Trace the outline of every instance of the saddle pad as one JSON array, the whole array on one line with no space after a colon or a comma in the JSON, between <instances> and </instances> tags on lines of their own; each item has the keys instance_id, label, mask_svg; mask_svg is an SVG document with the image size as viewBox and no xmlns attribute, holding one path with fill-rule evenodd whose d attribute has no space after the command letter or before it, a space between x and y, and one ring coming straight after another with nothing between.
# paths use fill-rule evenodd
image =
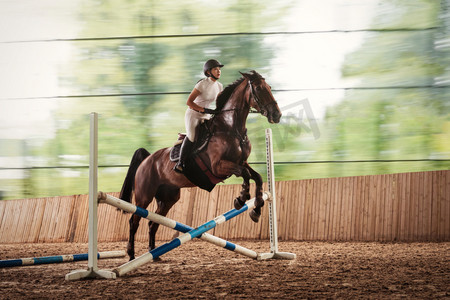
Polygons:
<instances>
[{"instance_id":1,"label":"saddle pad","mask_svg":"<svg viewBox=\"0 0 450 300\"><path fill-rule=\"evenodd\" d=\"M171 148L170 153L170 159L172 162L176 162L178 161L180 157L181 147L182 141L181 141L177 144L176 144Z\"/></svg>"}]
</instances>

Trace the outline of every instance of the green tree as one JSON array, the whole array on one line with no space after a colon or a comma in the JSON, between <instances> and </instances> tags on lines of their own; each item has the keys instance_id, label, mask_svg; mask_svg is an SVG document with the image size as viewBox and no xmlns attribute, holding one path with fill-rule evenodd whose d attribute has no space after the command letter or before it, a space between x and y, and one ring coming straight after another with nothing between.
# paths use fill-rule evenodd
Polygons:
<instances>
[{"instance_id":1,"label":"green tree","mask_svg":"<svg viewBox=\"0 0 450 300\"><path fill-rule=\"evenodd\" d=\"M359 78L360 82L359 87L373 87L373 89L364 89L348 91L343 102L329 109L326 120L328 128L335 131L329 138L329 150L332 157L345 160L370 159L378 160L393 159L426 159L446 154L437 146L442 138L443 127L450 119L448 102L442 94L448 94L448 89L437 85L435 79L445 75L448 70L443 62L449 59L435 47L444 30L443 22L448 22L448 1L419 1L387 0L380 3L380 12L376 14L374 28L386 29L401 28L406 30L392 31L381 31L368 36L360 49L348 55L342 69L343 77ZM374 170L365 172L385 173L396 171L409 171L448 167L448 163L437 162L432 165L424 163L417 163L398 169L392 164L376 164Z\"/></svg>"}]
</instances>

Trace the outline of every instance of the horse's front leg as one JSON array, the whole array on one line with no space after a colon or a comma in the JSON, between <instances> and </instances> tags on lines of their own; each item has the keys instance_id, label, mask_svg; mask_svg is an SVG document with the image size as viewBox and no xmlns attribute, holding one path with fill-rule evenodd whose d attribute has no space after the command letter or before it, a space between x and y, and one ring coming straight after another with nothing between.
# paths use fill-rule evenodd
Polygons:
<instances>
[{"instance_id":1,"label":"horse's front leg","mask_svg":"<svg viewBox=\"0 0 450 300\"><path fill-rule=\"evenodd\" d=\"M249 171L245 168L243 168L241 174L244 180L242 186L241 195L234 200L234 205L235 209L239 210L240 209L244 206L246 201L250 199L250 180L251 176Z\"/></svg>"},{"instance_id":2,"label":"horse's front leg","mask_svg":"<svg viewBox=\"0 0 450 300\"><path fill-rule=\"evenodd\" d=\"M245 168L250 174L251 179L255 181L256 186L255 191L255 205L254 209L250 212L250 216L251 218L254 222L258 222L261 215L261 209L264 205L263 194L263 190L262 185L263 183L261 175L253 169L251 168L247 162L245 162L244 165Z\"/></svg>"},{"instance_id":3,"label":"horse's front leg","mask_svg":"<svg viewBox=\"0 0 450 300\"><path fill-rule=\"evenodd\" d=\"M250 197L249 188L249 180L252 179L256 182L255 196L255 205L254 209L250 213L250 217L254 222L258 222L261 214L261 208L264 205L262 183L263 184L262 178L259 173L252 169L246 161L242 166L232 162L221 160L215 167L216 174L225 174L229 175L232 174L244 178L243 189L241 192L241 196L234 200L234 204L236 209L240 209Z\"/></svg>"},{"instance_id":4,"label":"horse's front leg","mask_svg":"<svg viewBox=\"0 0 450 300\"><path fill-rule=\"evenodd\" d=\"M242 185L241 195L234 200L234 205L235 209L239 210L243 207L246 201L250 199L250 181L251 175L247 168L238 164L237 163L225 160L221 160L216 163L212 165L213 173L219 176L224 177L234 175L238 177L243 177L244 181Z\"/></svg>"}]
</instances>

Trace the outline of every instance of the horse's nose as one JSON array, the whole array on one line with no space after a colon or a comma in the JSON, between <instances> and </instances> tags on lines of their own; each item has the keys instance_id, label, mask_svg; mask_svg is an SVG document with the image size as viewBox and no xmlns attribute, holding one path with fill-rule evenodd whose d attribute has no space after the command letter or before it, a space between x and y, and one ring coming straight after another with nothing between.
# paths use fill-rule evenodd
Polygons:
<instances>
[{"instance_id":1,"label":"horse's nose","mask_svg":"<svg viewBox=\"0 0 450 300\"><path fill-rule=\"evenodd\" d=\"M276 110L273 115L272 119L273 123L279 123L282 115L281 111Z\"/></svg>"}]
</instances>

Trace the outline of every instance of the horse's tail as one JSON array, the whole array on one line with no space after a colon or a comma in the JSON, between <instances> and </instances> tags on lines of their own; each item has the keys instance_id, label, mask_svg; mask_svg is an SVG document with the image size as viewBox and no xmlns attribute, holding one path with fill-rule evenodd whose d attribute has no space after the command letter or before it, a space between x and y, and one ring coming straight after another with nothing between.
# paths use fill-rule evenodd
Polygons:
<instances>
[{"instance_id":1,"label":"horse's tail","mask_svg":"<svg viewBox=\"0 0 450 300\"><path fill-rule=\"evenodd\" d=\"M135 175L139 166L150 154L147 150L143 148L138 148L135 152L131 160L130 165L121 190L119 198L123 200L131 203L132 196L132 192L134 188Z\"/></svg>"}]
</instances>

